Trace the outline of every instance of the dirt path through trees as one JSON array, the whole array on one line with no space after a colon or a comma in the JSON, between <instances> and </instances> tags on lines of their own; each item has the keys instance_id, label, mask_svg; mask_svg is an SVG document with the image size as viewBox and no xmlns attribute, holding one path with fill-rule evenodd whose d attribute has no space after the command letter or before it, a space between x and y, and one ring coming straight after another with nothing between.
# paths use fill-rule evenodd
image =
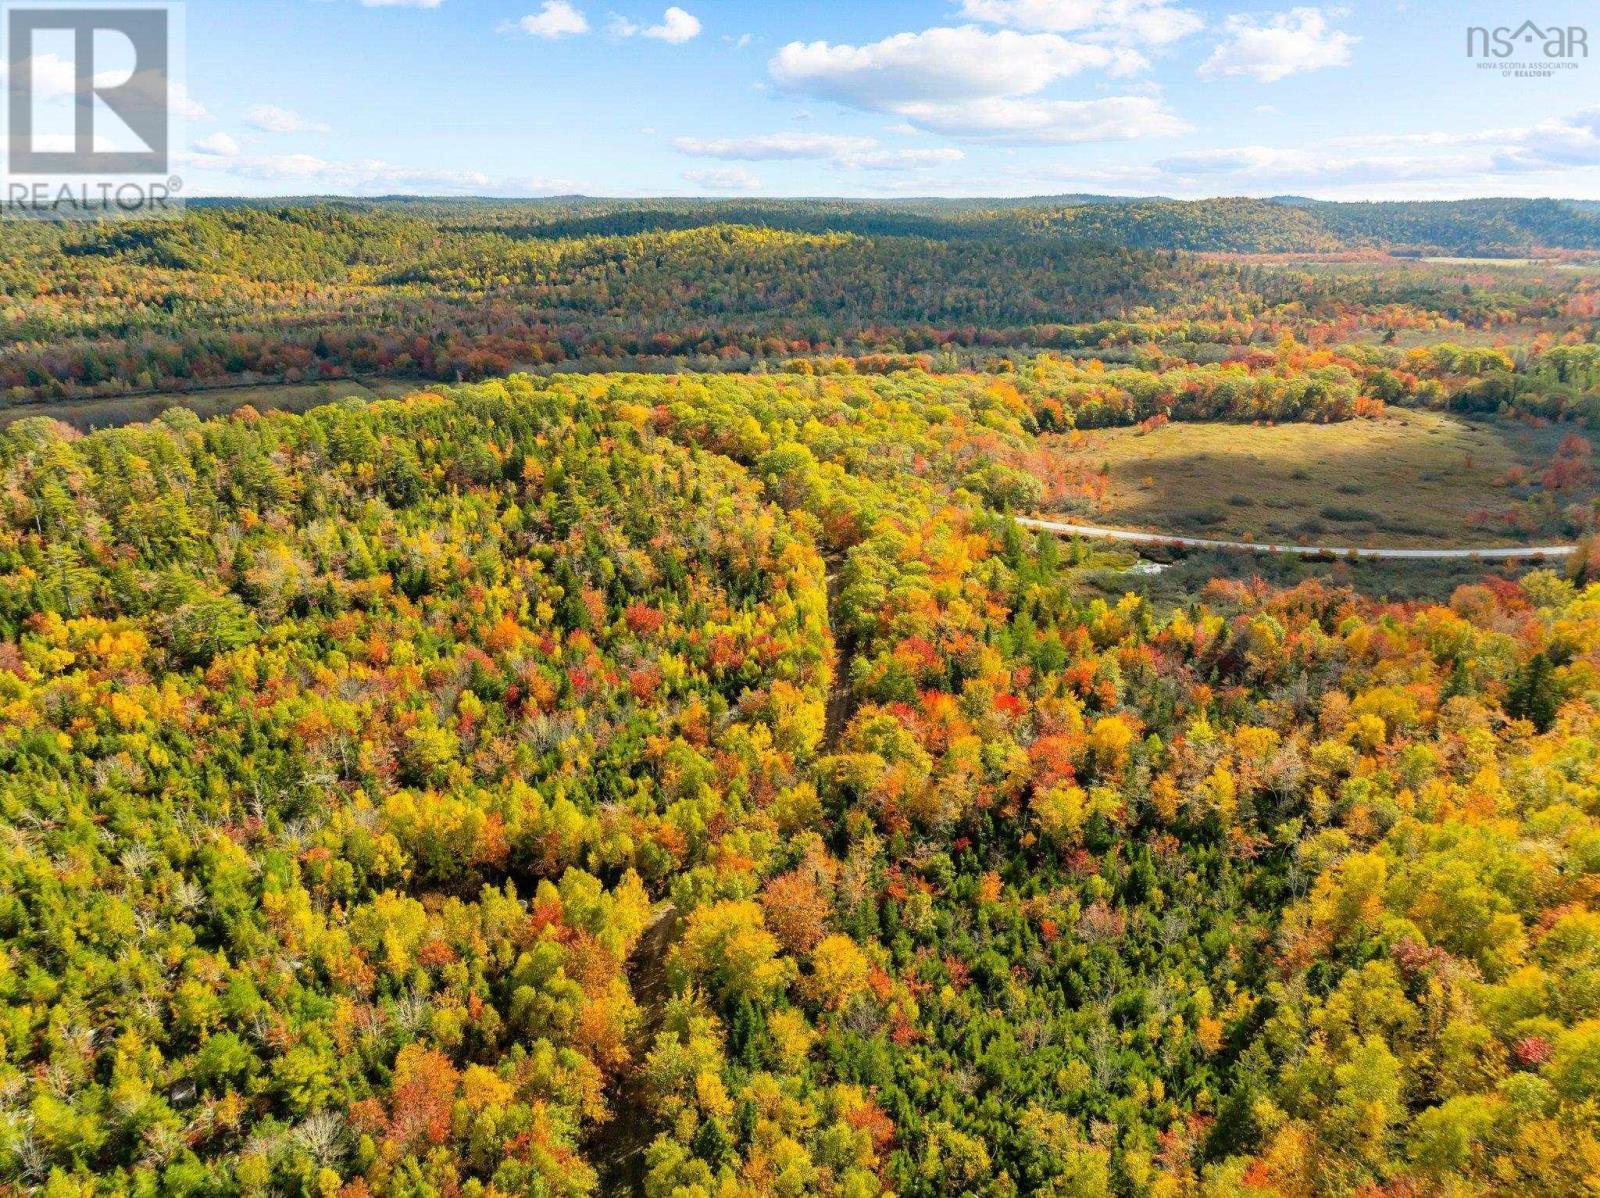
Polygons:
<instances>
[{"instance_id":1,"label":"dirt path through trees","mask_svg":"<svg viewBox=\"0 0 1600 1198\"><path fill-rule=\"evenodd\" d=\"M613 1117L592 1132L585 1147L600 1176L600 1192L607 1195L644 1194L645 1153L655 1133L647 1109L643 1062L664 1022L666 1006L671 994L667 973L667 956L676 938L680 920L675 906L667 901L643 933L628 960L627 975L642 1018L633 1038L634 1060L618 1075L607 1098Z\"/></svg>"}]
</instances>

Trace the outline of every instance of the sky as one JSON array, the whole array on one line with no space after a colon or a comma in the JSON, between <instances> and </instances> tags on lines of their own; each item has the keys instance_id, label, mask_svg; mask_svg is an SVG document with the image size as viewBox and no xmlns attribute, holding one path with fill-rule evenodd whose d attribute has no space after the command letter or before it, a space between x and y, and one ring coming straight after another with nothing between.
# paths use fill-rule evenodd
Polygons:
<instances>
[{"instance_id":1,"label":"sky","mask_svg":"<svg viewBox=\"0 0 1600 1198\"><path fill-rule=\"evenodd\" d=\"M688 0L669 7L655 0L193 0L186 5L186 81L181 169L189 195L424 194L436 195L1015 196L1088 192L1182 197L1295 194L1334 199L1456 198L1477 195L1545 195L1600 199L1600 7L1591 0L1418 0L1256 8L1211 0ZM1583 33L1594 56L1570 55L1548 76L1508 74L1508 63L1552 61L1547 51L1523 44L1505 61L1468 55L1469 26L1517 28L1525 21Z\"/></svg>"}]
</instances>

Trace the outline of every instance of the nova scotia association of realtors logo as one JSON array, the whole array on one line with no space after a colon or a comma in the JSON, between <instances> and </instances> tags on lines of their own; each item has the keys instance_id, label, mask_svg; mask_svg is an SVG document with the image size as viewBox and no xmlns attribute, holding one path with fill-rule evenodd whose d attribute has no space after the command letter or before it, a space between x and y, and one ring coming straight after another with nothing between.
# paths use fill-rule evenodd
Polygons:
<instances>
[{"instance_id":1,"label":"nova scotia association of realtors logo","mask_svg":"<svg viewBox=\"0 0 1600 1198\"><path fill-rule=\"evenodd\" d=\"M1481 70L1490 71L1504 77L1547 78L1574 70L1589 57L1588 28L1577 25L1540 25L1530 19L1516 25L1472 26L1467 28L1467 54Z\"/></svg>"}]
</instances>

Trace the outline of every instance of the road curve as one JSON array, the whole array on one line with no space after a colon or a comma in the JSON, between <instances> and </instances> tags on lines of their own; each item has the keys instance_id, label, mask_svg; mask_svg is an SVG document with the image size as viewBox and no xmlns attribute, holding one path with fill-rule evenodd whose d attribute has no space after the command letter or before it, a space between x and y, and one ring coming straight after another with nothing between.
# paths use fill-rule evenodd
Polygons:
<instances>
[{"instance_id":1,"label":"road curve","mask_svg":"<svg viewBox=\"0 0 1600 1198\"><path fill-rule=\"evenodd\" d=\"M1077 536L1152 545L1165 545L1189 548L1304 556L1337 556L1408 560L1491 559L1514 559L1568 556L1576 550L1574 545L1511 547L1414 549L1410 548L1375 548L1280 544L1208 539L1103 527L1016 516L1017 523L1023 527Z\"/></svg>"}]
</instances>

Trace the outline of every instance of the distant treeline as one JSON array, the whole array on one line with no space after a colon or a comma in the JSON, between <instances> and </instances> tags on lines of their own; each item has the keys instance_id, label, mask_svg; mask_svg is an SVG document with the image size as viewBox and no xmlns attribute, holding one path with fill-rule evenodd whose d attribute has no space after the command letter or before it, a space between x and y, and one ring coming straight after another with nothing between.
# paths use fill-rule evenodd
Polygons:
<instances>
[{"instance_id":1,"label":"distant treeline","mask_svg":"<svg viewBox=\"0 0 1600 1198\"><path fill-rule=\"evenodd\" d=\"M1491 198L1456 201L1332 202L1290 197L1267 199L1232 197L1188 201L1079 195L1009 199L915 199L896 201L821 199L600 199L573 197L533 200L439 200L420 198L315 201L358 212L403 213L466 227L548 238L622 235L698 228L716 224L744 224L796 232L985 239L1023 234L1138 248L1218 252L1313 253L1358 249L1492 256L1543 249L1600 250L1600 213L1593 204L1551 199ZM217 207L255 206L251 201L207 201Z\"/></svg>"},{"instance_id":2,"label":"distant treeline","mask_svg":"<svg viewBox=\"0 0 1600 1198\"><path fill-rule=\"evenodd\" d=\"M0 393L9 404L203 388L254 378L292 382L378 373L443 382L484 379L518 369L768 370L798 359L850 359L871 372L905 359L949 370L1051 350L1126 362L1149 354L1206 365L1293 339L1304 345L1383 344L1404 336L1460 340L1463 332L1516 341L1533 329L1549 344L1591 341L1600 300L1588 273L1551 267L1486 268L1474 263L1399 263L1327 231L1341 222L1365 238L1382 226L1413 247L1428 229L1543 229L1571 244L1593 218L1560 204L1515 200L1433 205L1326 205L1260 201L1057 203L1054 207L918 201L897 205L818 201L351 201L201 204L181 223L17 227L0 252ZM1189 249L1326 248L1346 257L1322 262L1202 256L1163 245Z\"/></svg>"}]
</instances>

